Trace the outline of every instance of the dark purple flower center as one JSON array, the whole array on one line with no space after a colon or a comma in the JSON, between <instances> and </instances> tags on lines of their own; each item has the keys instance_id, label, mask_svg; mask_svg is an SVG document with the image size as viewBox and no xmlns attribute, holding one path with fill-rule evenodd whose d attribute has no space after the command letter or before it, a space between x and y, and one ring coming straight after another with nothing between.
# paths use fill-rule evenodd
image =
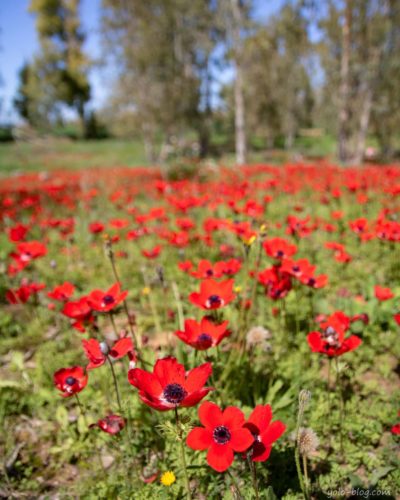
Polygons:
<instances>
[{"instance_id":1,"label":"dark purple flower center","mask_svg":"<svg viewBox=\"0 0 400 500\"><path fill-rule=\"evenodd\" d=\"M171 384L168 384L165 388L163 394L164 397L167 402L177 405L186 397L187 393L183 387L179 384L175 383Z\"/></svg>"},{"instance_id":2,"label":"dark purple flower center","mask_svg":"<svg viewBox=\"0 0 400 500\"><path fill-rule=\"evenodd\" d=\"M284 256L284 252L282 250L278 250L276 253L277 258L278 257L282 257Z\"/></svg>"},{"instance_id":3,"label":"dark purple flower center","mask_svg":"<svg viewBox=\"0 0 400 500\"><path fill-rule=\"evenodd\" d=\"M219 305L221 302L221 298L217 295L211 295L210 297L209 295L208 301L210 305L210 306Z\"/></svg>"},{"instance_id":4,"label":"dark purple flower center","mask_svg":"<svg viewBox=\"0 0 400 500\"><path fill-rule=\"evenodd\" d=\"M315 278L311 277L310 279L309 277L308 284L310 286L314 286L316 282Z\"/></svg>"},{"instance_id":5,"label":"dark purple flower center","mask_svg":"<svg viewBox=\"0 0 400 500\"><path fill-rule=\"evenodd\" d=\"M212 345L212 338L209 334L205 333L201 333L198 337L197 340L197 344L200 346L198 347L206 348Z\"/></svg>"},{"instance_id":6,"label":"dark purple flower center","mask_svg":"<svg viewBox=\"0 0 400 500\"><path fill-rule=\"evenodd\" d=\"M336 331L332 326L328 326L325 330L322 335L324 340L325 341L327 346L334 347L339 347L340 343L339 342L339 335Z\"/></svg>"},{"instance_id":7,"label":"dark purple flower center","mask_svg":"<svg viewBox=\"0 0 400 500\"><path fill-rule=\"evenodd\" d=\"M105 305L109 305L114 303L115 301L114 297L111 295L105 295L103 299L103 302Z\"/></svg>"},{"instance_id":8,"label":"dark purple flower center","mask_svg":"<svg viewBox=\"0 0 400 500\"><path fill-rule=\"evenodd\" d=\"M297 273L297 272L301 271L300 270L299 266L296 265L292 267L292 270Z\"/></svg>"},{"instance_id":9,"label":"dark purple flower center","mask_svg":"<svg viewBox=\"0 0 400 500\"><path fill-rule=\"evenodd\" d=\"M77 381L78 380L74 377L70 376L66 378L65 383L66 384L70 386L74 385Z\"/></svg>"},{"instance_id":10,"label":"dark purple flower center","mask_svg":"<svg viewBox=\"0 0 400 500\"><path fill-rule=\"evenodd\" d=\"M213 274L214 274L212 269L207 269L206 274L208 276L213 276Z\"/></svg>"},{"instance_id":11,"label":"dark purple flower center","mask_svg":"<svg viewBox=\"0 0 400 500\"><path fill-rule=\"evenodd\" d=\"M214 429L213 433L213 437L214 441L218 444L225 444L230 441L231 437L231 434L228 428L224 426L219 426Z\"/></svg>"}]
</instances>

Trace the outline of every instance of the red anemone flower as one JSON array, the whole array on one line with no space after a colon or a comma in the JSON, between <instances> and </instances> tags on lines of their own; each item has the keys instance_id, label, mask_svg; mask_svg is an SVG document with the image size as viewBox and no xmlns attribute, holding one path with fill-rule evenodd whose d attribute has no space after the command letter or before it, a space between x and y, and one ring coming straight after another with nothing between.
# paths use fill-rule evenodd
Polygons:
<instances>
[{"instance_id":1,"label":"red anemone flower","mask_svg":"<svg viewBox=\"0 0 400 500\"><path fill-rule=\"evenodd\" d=\"M102 431L112 435L116 435L124 428L126 424L126 420L121 416L112 414L105 417L105 418L97 420L97 423L92 424L88 427L92 428L97 427L101 429Z\"/></svg>"},{"instance_id":2,"label":"red anemone flower","mask_svg":"<svg viewBox=\"0 0 400 500\"><path fill-rule=\"evenodd\" d=\"M328 278L327 275L320 275L316 276L311 273L308 275L304 275L300 277L300 282L308 287L317 289L322 288L326 286L328 282Z\"/></svg>"},{"instance_id":3,"label":"red anemone flower","mask_svg":"<svg viewBox=\"0 0 400 500\"><path fill-rule=\"evenodd\" d=\"M124 301L128 293L127 291L121 292L120 283L116 283L105 292L99 290L95 290L91 292L88 296L88 302L92 309L99 312L107 312L113 309L117 306Z\"/></svg>"},{"instance_id":4,"label":"red anemone flower","mask_svg":"<svg viewBox=\"0 0 400 500\"><path fill-rule=\"evenodd\" d=\"M61 312L64 315L70 318L75 320L72 324L73 328L81 332L85 332L85 325L90 324L94 322L94 317L92 313L92 309L88 302L87 297L81 297L79 300L75 301L66 302Z\"/></svg>"},{"instance_id":5,"label":"red anemone flower","mask_svg":"<svg viewBox=\"0 0 400 500\"><path fill-rule=\"evenodd\" d=\"M250 455L252 461L257 462L262 462L268 459L272 448L272 444L285 432L286 428L285 424L279 420L272 422L272 410L270 405L257 405L252 412L244 427L250 430L254 440L250 450L247 451Z\"/></svg>"},{"instance_id":6,"label":"red anemone flower","mask_svg":"<svg viewBox=\"0 0 400 500\"><path fill-rule=\"evenodd\" d=\"M278 238L272 238L263 242L263 247L267 255L276 259L289 258L297 252L297 248L296 245L290 243L285 239L276 237Z\"/></svg>"},{"instance_id":7,"label":"red anemone flower","mask_svg":"<svg viewBox=\"0 0 400 500\"><path fill-rule=\"evenodd\" d=\"M322 353L327 355L330 357L339 356L355 349L362 343L362 339L355 335L345 338L345 333L350 325L350 319L340 311L338 311L330 316L327 320L320 324L321 332L315 331L308 334L307 339L312 351Z\"/></svg>"},{"instance_id":8,"label":"red anemone flower","mask_svg":"<svg viewBox=\"0 0 400 500\"><path fill-rule=\"evenodd\" d=\"M190 407L196 405L199 401L205 397L212 388L203 387L212 372L212 367L211 363L205 363L193 369L186 372L184 366L172 357L167 357L162 359L157 360L153 369L153 374L138 368L129 370L128 375L128 379L131 384L139 389L139 397L144 403L153 408L160 411L165 411L181 407Z\"/></svg>"},{"instance_id":9,"label":"red anemone flower","mask_svg":"<svg viewBox=\"0 0 400 500\"><path fill-rule=\"evenodd\" d=\"M104 230L105 226L100 222L96 222L96 221L89 224L89 230L92 234L96 234L100 233Z\"/></svg>"},{"instance_id":10,"label":"red anemone flower","mask_svg":"<svg viewBox=\"0 0 400 500\"><path fill-rule=\"evenodd\" d=\"M212 309L217 309L223 307L234 300L235 296L233 292L233 279L223 281L219 283L211 279L206 279L201 282L200 287L200 293L194 292L190 294L189 299L191 303L201 308L209 310Z\"/></svg>"},{"instance_id":11,"label":"red anemone flower","mask_svg":"<svg viewBox=\"0 0 400 500\"><path fill-rule=\"evenodd\" d=\"M198 350L205 350L219 345L223 338L227 337L231 332L227 330L228 320L218 325L209 320L207 317L203 317L200 323L193 319L189 319L185 320L184 331L179 331L175 332L175 335L187 344Z\"/></svg>"},{"instance_id":12,"label":"red anemone flower","mask_svg":"<svg viewBox=\"0 0 400 500\"><path fill-rule=\"evenodd\" d=\"M88 376L80 365L68 368L63 368L54 373L53 379L55 384L56 388L60 390L62 397L70 397L78 393L84 389L87 384L88 380Z\"/></svg>"},{"instance_id":13,"label":"red anemone flower","mask_svg":"<svg viewBox=\"0 0 400 500\"><path fill-rule=\"evenodd\" d=\"M82 345L85 351L86 356L90 363L86 366L87 370L97 368L103 365L106 361L108 356L116 360L121 358L133 350L132 338L127 337L117 340L111 348L104 342L99 343L96 339L82 340Z\"/></svg>"},{"instance_id":14,"label":"red anemone flower","mask_svg":"<svg viewBox=\"0 0 400 500\"><path fill-rule=\"evenodd\" d=\"M198 267L196 271L191 271L190 274L194 277L200 279L205 279L213 277L214 278L220 278L222 275L222 270L218 268L216 264L213 264L209 261L204 259L199 261Z\"/></svg>"},{"instance_id":15,"label":"red anemone flower","mask_svg":"<svg viewBox=\"0 0 400 500\"><path fill-rule=\"evenodd\" d=\"M307 259L300 259L296 261L289 259L284 259L280 268L280 272L287 273L295 278L300 279L304 276L312 276L316 266L312 266Z\"/></svg>"},{"instance_id":16,"label":"red anemone flower","mask_svg":"<svg viewBox=\"0 0 400 500\"><path fill-rule=\"evenodd\" d=\"M384 301L389 300L395 296L390 288L383 287L379 285L374 286L375 297L380 301Z\"/></svg>"},{"instance_id":17,"label":"red anemone flower","mask_svg":"<svg viewBox=\"0 0 400 500\"><path fill-rule=\"evenodd\" d=\"M219 472L223 472L229 468L233 461L234 457L234 452L243 452L249 448L253 443L254 439L250 431L244 427L245 421L244 415L240 409L232 406L228 407L223 411L214 403L210 402L205 402L201 404L198 412L200 421L204 427L196 427L190 431L187 437L187 445L194 450L208 450L207 457L208 464L215 470Z\"/></svg>"},{"instance_id":18,"label":"red anemone flower","mask_svg":"<svg viewBox=\"0 0 400 500\"><path fill-rule=\"evenodd\" d=\"M22 280L21 285L18 289L12 290L14 289L7 290L5 296L7 301L11 304L17 304L26 303L29 299L31 295L37 295L39 291L43 290L45 288L45 284L41 283L30 283L26 280Z\"/></svg>"},{"instance_id":19,"label":"red anemone flower","mask_svg":"<svg viewBox=\"0 0 400 500\"><path fill-rule=\"evenodd\" d=\"M55 287L52 291L47 293L48 297L58 301L65 301L69 299L73 294L75 289L74 285L68 282L66 282L61 285Z\"/></svg>"},{"instance_id":20,"label":"red anemone flower","mask_svg":"<svg viewBox=\"0 0 400 500\"><path fill-rule=\"evenodd\" d=\"M154 259L158 257L160 255L162 248L160 245L157 245L152 248L153 249L146 250L142 250L142 255L147 258L150 259Z\"/></svg>"}]
</instances>

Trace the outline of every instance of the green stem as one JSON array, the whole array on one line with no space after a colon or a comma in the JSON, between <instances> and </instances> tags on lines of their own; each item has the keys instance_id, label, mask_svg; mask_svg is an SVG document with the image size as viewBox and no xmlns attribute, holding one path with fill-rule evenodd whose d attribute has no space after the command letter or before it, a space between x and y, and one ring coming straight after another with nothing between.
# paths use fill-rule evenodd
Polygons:
<instances>
[{"instance_id":1,"label":"green stem","mask_svg":"<svg viewBox=\"0 0 400 500\"><path fill-rule=\"evenodd\" d=\"M114 386L116 394L117 401L120 413L122 414L123 413L120 396L117 379L116 376L113 364L109 356L107 354L107 359L111 370Z\"/></svg>"},{"instance_id":2,"label":"green stem","mask_svg":"<svg viewBox=\"0 0 400 500\"><path fill-rule=\"evenodd\" d=\"M340 450L342 456L344 451L343 448L343 431L344 409L344 403L342 383L341 377L339 371L339 366L338 357L336 357L335 360L336 365L337 385L339 392L340 405L339 412L340 416L339 420L340 440Z\"/></svg>"},{"instance_id":3,"label":"green stem","mask_svg":"<svg viewBox=\"0 0 400 500\"><path fill-rule=\"evenodd\" d=\"M304 482L300 464L299 441L299 434L301 425L303 420L304 410L304 405L300 404L297 419L295 434L295 458L296 468L298 476L300 487L305 497L306 496Z\"/></svg>"},{"instance_id":4,"label":"green stem","mask_svg":"<svg viewBox=\"0 0 400 500\"><path fill-rule=\"evenodd\" d=\"M301 490L304 495L305 496L306 496L305 492L305 488L304 484L303 477L300 464L300 456L298 446L296 442L295 455L295 460L297 473Z\"/></svg>"},{"instance_id":5,"label":"green stem","mask_svg":"<svg viewBox=\"0 0 400 500\"><path fill-rule=\"evenodd\" d=\"M252 483L255 495L256 500L259 500L259 494L257 478L256 464L252 461L250 457L248 456L247 458L250 470L251 471Z\"/></svg>"},{"instance_id":6,"label":"green stem","mask_svg":"<svg viewBox=\"0 0 400 500\"><path fill-rule=\"evenodd\" d=\"M307 460L307 456L305 454L301 457L303 458L303 463L304 477L305 487L306 499L308 500L310 497L310 486L308 474Z\"/></svg>"},{"instance_id":7,"label":"green stem","mask_svg":"<svg viewBox=\"0 0 400 500\"><path fill-rule=\"evenodd\" d=\"M123 306L127 320L129 329L133 340L135 344L135 348L137 352L139 360L141 356L138 339L133 328L132 323L130 318L126 300L123 301ZM114 255L110 242L109 247L107 254L111 263L112 268L114 276L117 282L121 284L121 282L115 263Z\"/></svg>"},{"instance_id":8,"label":"green stem","mask_svg":"<svg viewBox=\"0 0 400 500\"><path fill-rule=\"evenodd\" d=\"M187 468L185 450L183 439L182 430L178 413L177 407L175 407L175 416L176 424L179 436L180 449L181 463L184 475L187 494L187 499L190 500L192 499L190 484Z\"/></svg>"},{"instance_id":9,"label":"green stem","mask_svg":"<svg viewBox=\"0 0 400 500\"><path fill-rule=\"evenodd\" d=\"M176 283L172 281L171 285L176 303L177 307L179 326L180 330L184 330L184 317L183 313L182 302L180 296L178 287Z\"/></svg>"}]
</instances>

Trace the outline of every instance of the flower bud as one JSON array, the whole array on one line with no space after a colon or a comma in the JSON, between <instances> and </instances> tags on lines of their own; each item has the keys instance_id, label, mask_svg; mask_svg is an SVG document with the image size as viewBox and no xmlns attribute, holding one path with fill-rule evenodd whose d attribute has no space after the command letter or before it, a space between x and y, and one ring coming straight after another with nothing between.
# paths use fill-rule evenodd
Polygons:
<instances>
[{"instance_id":1,"label":"flower bud","mask_svg":"<svg viewBox=\"0 0 400 500\"><path fill-rule=\"evenodd\" d=\"M100 349L103 355L104 354L106 356L108 355L110 351L109 347L106 342L104 342L104 341L100 343Z\"/></svg>"}]
</instances>

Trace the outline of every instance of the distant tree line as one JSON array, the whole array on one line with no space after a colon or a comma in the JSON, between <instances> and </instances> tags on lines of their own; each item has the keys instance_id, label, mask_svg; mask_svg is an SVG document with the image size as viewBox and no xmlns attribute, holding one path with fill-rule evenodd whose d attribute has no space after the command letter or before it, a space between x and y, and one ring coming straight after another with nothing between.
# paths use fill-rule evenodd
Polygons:
<instances>
[{"instance_id":1,"label":"distant tree line","mask_svg":"<svg viewBox=\"0 0 400 500\"><path fill-rule=\"evenodd\" d=\"M209 155L218 134L231 139L238 163L244 163L255 140L267 149L280 144L289 150L296 139L302 129L320 128L337 137L338 158L344 163L362 162L368 136L375 136L384 157L391 158L396 148L400 126L400 4L399 0L287 0L277 14L263 24L254 17L254 0L102 0L101 32L105 65L111 65L115 76L107 104L98 115L116 135L142 138L149 159L156 161L168 145L185 138L195 138L200 156ZM80 0L31 0L30 9L35 16L41 51L21 69L19 90L14 103L21 116L35 127L49 129L61 118L64 106L74 109L81 122L82 133L88 137L96 135L97 118L87 111L90 100L90 87L88 78L91 62L83 51L84 36L79 16Z\"/></svg>"}]
</instances>

